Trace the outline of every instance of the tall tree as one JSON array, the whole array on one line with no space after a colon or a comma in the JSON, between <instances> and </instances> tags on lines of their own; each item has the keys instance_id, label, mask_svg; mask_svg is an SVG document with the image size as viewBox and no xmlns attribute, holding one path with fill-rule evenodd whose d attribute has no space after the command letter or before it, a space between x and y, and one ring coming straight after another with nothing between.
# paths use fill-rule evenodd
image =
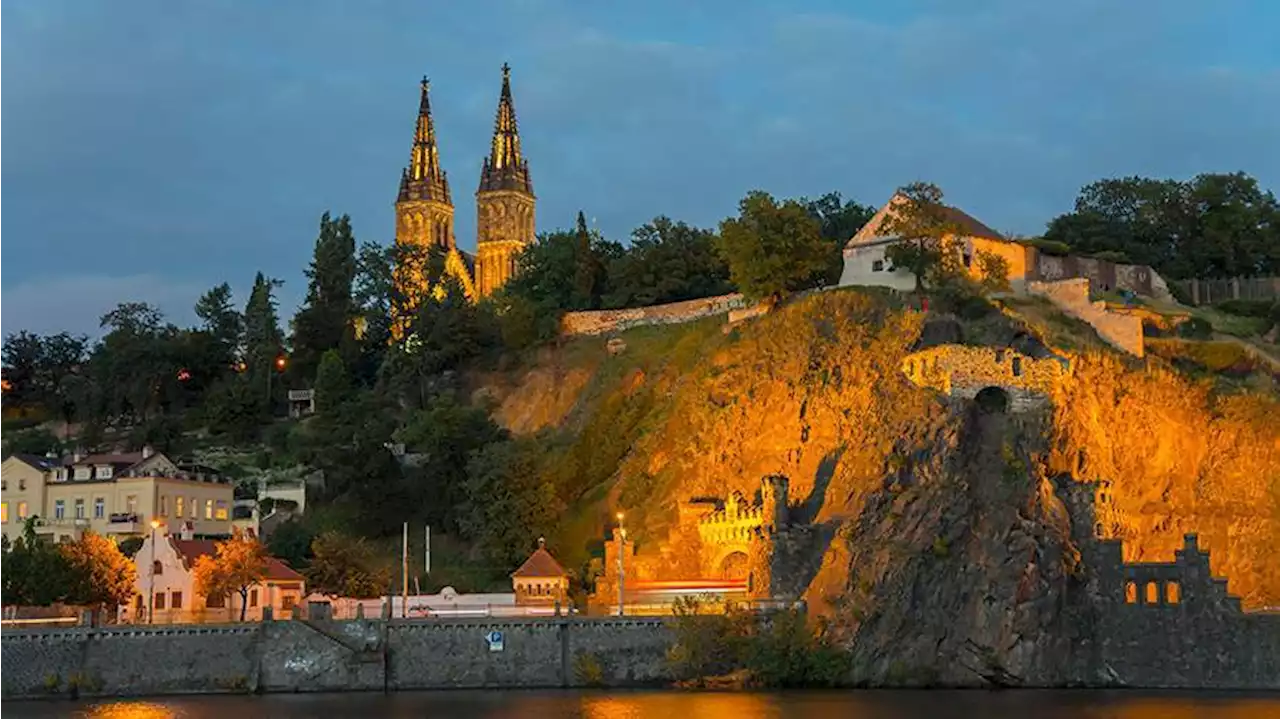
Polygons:
<instances>
[{"instance_id":1,"label":"tall tree","mask_svg":"<svg viewBox=\"0 0 1280 719\"><path fill-rule=\"evenodd\" d=\"M833 249L822 237L820 224L801 203L791 200L780 203L767 193L753 190L739 204L739 217L722 220L716 249L728 265L733 283L748 297L753 299L778 298L789 292L809 287L815 274L824 270L829 266Z\"/></svg>"},{"instance_id":2,"label":"tall tree","mask_svg":"<svg viewBox=\"0 0 1280 719\"><path fill-rule=\"evenodd\" d=\"M352 598L375 598L383 595L391 581L391 570L385 563L380 561L372 546L365 539L336 532L326 532L317 537L312 544L313 557L306 573L308 589L325 595Z\"/></svg>"},{"instance_id":3,"label":"tall tree","mask_svg":"<svg viewBox=\"0 0 1280 719\"><path fill-rule=\"evenodd\" d=\"M356 245L349 216L343 215L335 220L327 212L322 215L312 261L306 273L309 279L308 290L304 304L293 320L293 329L291 375L308 384L313 380L322 355L326 350L337 349L347 358L354 356L354 321L358 312L352 293L357 271Z\"/></svg>"},{"instance_id":4,"label":"tall tree","mask_svg":"<svg viewBox=\"0 0 1280 719\"><path fill-rule=\"evenodd\" d=\"M175 389L181 367L177 355L178 329L166 323L160 311L147 303L121 303L101 318L101 327L107 331L91 358L91 369L95 382L102 389L103 405L107 420L120 419L136 423L145 422L151 414L161 410Z\"/></svg>"},{"instance_id":5,"label":"tall tree","mask_svg":"<svg viewBox=\"0 0 1280 719\"><path fill-rule=\"evenodd\" d=\"M578 306L592 308L599 306L600 298L605 280L605 268L600 256L593 247L593 234L588 228L584 214L580 209L577 216L575 232L575 273L574 282L575 296L574 303Z\"/></svg>"},{"instance_id":6,"label":"tall tree","mask_svg":"<svg viewBox=\"0 0 1280 719\"><path fill-rule=\"evenodd\" d=\"M282 392L273 375L278 372L278 362L284 358L283 338L278 319L276 301L273 294L275 289L283 284L280 280L268 279L260 271L256 276L244 313L244 369L252 386L259 388L264 405L271 405L274 397Z\"/></svg>"},{"instance_id":7,"label":"tall tree","mask_svg":"<svg viewBox=\"0 0 1280 719\"><path fill-rule=\"evenodd\" d=\"M540 450L535 442L515 441L490 444L473 454L467 465L466 497L460 519L464 535L473 539L493 565L500 567L515 566L528 555L530 538L550 534L557 524L564 507L557 495L554 484L541 475L538 459Z\"/></svg>"},{"instance_id":8,"label":"tall tree","mask_svg":"<svg viewBox=\"0 0 1280 719\"><path fill-rule=\"evenodd\" d=\"M202 329L209 337L211 341L212 361L219 363L225 368L230 368L236 361L243 331L244 320L240 312L235 309L232 300L232 291L230 285L224 282L212 288L199 298L195 306L195 313L203 322Z\"/></svg>"},{"instance_id":9,"label":"tall tree","mask_svg":"<svg viewBox=\"0 0 1280 719\"><path fill-rule=\"evenodd\" d=\"M607 308L636 307L712 296L732 291L727 263L715 252L713 231L694 227L660 216L633 231L630 246L610 263L608 271L610 292L601 303Z\"/></svg>"},{"instance_id":10,"label":"tall tree","mask_svg":"<svg viewBox=\"0 0 1280 719\"><path fill-rule=\"evenodd\" d=\"M111 609L127 603L134 593L136 574L134 563L124 556L114 542L87 530L78 540L59 546L67 562L72 580L70 587L70 596L75 603L93 606L99 609Z\"/></svg>"},{"instance_id":11,"label":"tall tree","mask_svg":"<svg viewBox=\"0 0 1280 719\"><path fill-rule=\"evenodd\" d=\"M955 254L945 246L946 238L960 234L961 230L944 202L942 190L931 183L918 182L902 187L895 195L891 210L886 216L881 234L900 239L886 250L886 257L894 266L908 268L915 278L917 292L924 289L926 278L941 281L955 269L948 260Z\"/></svg>"}]
</instances>

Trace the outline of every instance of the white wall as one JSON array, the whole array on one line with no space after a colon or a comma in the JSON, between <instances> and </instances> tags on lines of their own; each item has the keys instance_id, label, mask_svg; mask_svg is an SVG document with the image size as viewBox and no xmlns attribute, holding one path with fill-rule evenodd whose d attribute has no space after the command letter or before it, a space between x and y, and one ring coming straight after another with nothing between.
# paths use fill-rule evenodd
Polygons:
<instances>
[{"instance_id":1,"label":"white wall","mask_svg":"<svg viewBox=\"0 0 1280 719\"><path fill-rule=\"evenodd\" d=\"M901 269L890 271L891 263L885 259L885 251L889 243L846 247L843 252L844 264L839 286L879 286L905 291L911 291L915 289L916 282L914 276L908 271ZM882 263L880 271L875 269L877 262Z\"/></svg>"}]
</instances>

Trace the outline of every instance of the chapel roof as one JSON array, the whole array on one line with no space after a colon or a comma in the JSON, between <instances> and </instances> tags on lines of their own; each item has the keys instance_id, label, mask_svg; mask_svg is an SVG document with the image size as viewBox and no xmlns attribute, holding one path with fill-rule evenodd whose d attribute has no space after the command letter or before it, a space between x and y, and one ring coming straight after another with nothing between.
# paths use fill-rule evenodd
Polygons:
<instances>
[{"instance_id":1,"label":"chapel roof","mask_svg":"<svg viewBox=\"0 0 1280 719\"><path fill-rule=\"evenodd\" d=\"M516 577L566 577L567 573L557 560L543 546L539 547L511 576Z\"/></svg>"}]
</instances>

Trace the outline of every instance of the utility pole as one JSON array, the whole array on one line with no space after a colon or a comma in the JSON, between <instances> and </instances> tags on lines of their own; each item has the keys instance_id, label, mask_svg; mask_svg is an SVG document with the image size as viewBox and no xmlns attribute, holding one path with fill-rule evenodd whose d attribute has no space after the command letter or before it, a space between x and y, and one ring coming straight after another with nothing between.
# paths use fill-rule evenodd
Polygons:
<instances>
[{"instance_id":1,"label":"utility pole","mask_svg":"<svg viewBox=\"0 0 1280 719\"><path fill-rule=\"evenodd\" d=\"M425 526L425 538L424 542L425 548L424 571L424 576L429 576L431 568L431 536L430 527L429 524Z\"/></svg>"},{"instance_id":2,"label":"utility pole","mask_svg":"<svg viewBox=\"0 0 1280 719\"><path fill-rule=\"evenodd\" d=\"M402 560L402 619L407 617L408 579L408 559L407 555L408 549L408 531L409 525L407 521L403 525Z\"/></svg>"},{"instance_id":3,"label":"utility pole","mask_svg":"<svg viewBox=\"0 0 1280 719\"><path fill-rule=\"evenodd\" d=\"M624 593L625 573L623 556L625 547L626 533L623 524L624 514L620 512L616 516L618 523L618 555L617 559L618 589L617 599L618 605L618 617L624 616Z\"/></svg>"}]
</instances>

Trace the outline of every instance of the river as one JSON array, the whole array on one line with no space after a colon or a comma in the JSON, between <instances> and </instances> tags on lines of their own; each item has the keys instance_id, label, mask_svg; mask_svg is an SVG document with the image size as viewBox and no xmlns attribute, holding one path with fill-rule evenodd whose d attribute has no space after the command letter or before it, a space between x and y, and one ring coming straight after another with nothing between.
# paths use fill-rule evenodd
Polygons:
<instances>
[{"instance_id":1,"label":"river","mask_svg":"<svg viewBox=\"0 0 1280 719\"><path fill-rule=\"evenodd\" d=\"M612 690L595 692L559 691L423 692L391 694L304 694L300 695L167 697L147 700L7 702L2 706L5 719L68 717L100 719L289 719L309 717L328 719L362 718L519 719L819 719L1189 719L1257 719L1280 718L1280 695L1199 692L1073 691L861 691L738 693Z\"/></svg>"}]
</instances>

